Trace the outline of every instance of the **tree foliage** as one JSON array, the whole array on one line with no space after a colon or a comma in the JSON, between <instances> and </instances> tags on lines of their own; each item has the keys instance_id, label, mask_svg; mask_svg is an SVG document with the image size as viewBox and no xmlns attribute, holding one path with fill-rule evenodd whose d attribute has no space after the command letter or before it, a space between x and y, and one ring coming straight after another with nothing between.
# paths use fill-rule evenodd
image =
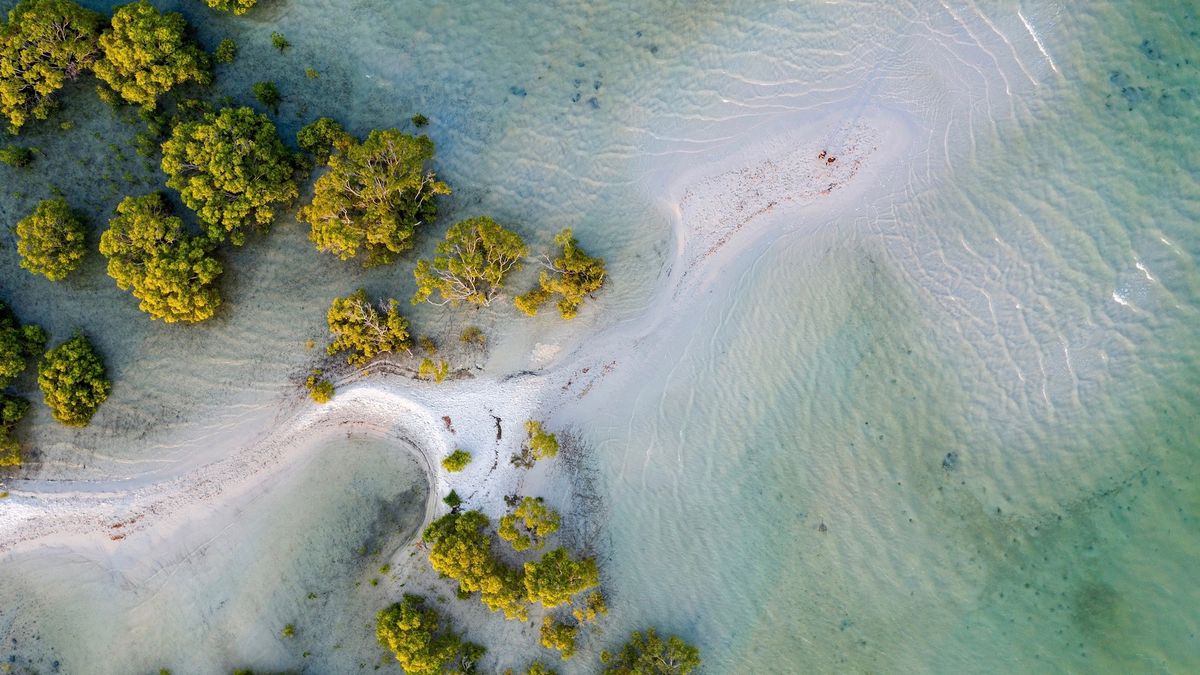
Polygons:
<instances>
[{"instance_id":1,"label":"tree foliage","mask_svg":"<svg viewBox=\"0 0 1200 675\"><path fill-rule=\"evenodd\" d=\"M231 38L224 38L218 45L214 53L214 59L217 63L224 64L232 63L236 58L238 51L238 44Z\"/></svg>"},{"instance_id":2,"label":"tree foliage","mask_svg":"<svg viewBox=\"0 0 1200 675\"><path fill-rule=\"evenodd\" d=\"M430 545L429 560L434 570L458 582L460 592L466 594L480 592L483 603L493 611L502 611L507 619L528 620L526 604L525 606L521 571L508 567L492 555L491 548L492 540L487 531L489 520L482 512L474 510L462 513L452 513L435 520L424 531L423 540Z\"/></svg>"},{"instance_id":3,"label":"tree foliage","mask_svg":"<svg viewBox=\"0 0 1200 675\"><path fill-rule=\"evenodd\" d=\"M262 81L252 84L252 92L256 100L274 114L278 114L279 103L282 101L282 97L276 85L270 81Z\"/></svg>"},{"instance_id":4,"label":"tree foliage","mask_svg":"<svg viewBox=\"0 0 1200 675\"><path fill-rule=\"evenodd\" d=\"M698 649L675 636L671 636L665 641L660 638L654 629L650 628L644 633L633 631L630 641L617 653L602 652L601 659L605 666L603 673L607 675L686 675L700 666L701 662Z\"/></svg>"},{"instance_id":5,"label":"tree foliage","mask_svg":"<svg viewBox=\"0 0 1200 675\"><path fill-rule=\"evenodd\" d=\"M269 118L247 107L238 107L207 114L201 120L180 123L163 146L162 170L169 175L167 185L179 191L185 205L196 211L213 240L223 240L226 235L237 245L244 243L247 227L266 226L274 221L277 206L290 202L300 194L295 175L299 167L298 159L284 146Z\"/></svg>"},{"instance_id":6,"label":"tree foliage","mask_svg":"<svg viewBox=\"0 0 1200 675\"><path fill-rule=\"evenodd\" d=\"M524 563L524 582L527 593L527 597L530 602L539 602L548 608L556 607L570 602L572 596L583 591L596 587L599 583L599 571L594 559L588 558L576 561L571 559L565 548L559 548L544 555L540 560Z\"/></svg>"},{"instance_id":7,"label":"tree foliage","mask_svg":"<svg viewBox=\"0 0 1200 675\"><path fill-rule=\"evenodd\" d=\"M557 531L560 526L561 519L559 514L545 505L542 499L525 496L518 505L514 512L501 517L498 529L498 534L502 540L508 541L514 550L523 551L533 548L538 551L544 546L546 537Z\"/></svg>"},{"instance_id":8,"label":"tree foliage","mask_svg":"<svg viewBox=\"0 0 1200 675\"><path fill-rule=\"evenodd\" d=\"M605 597L601 591L594 591L588 595L583 605L575 607L572 612L575 619L580 623L594 623L602 616L606 615L608 610Z\"/></svg>"},{"instance_id":9,"label":"tree foliage","mask_svg":"<svg viewBox=\"0 0 1200 675\"><path fill-rule=\"evenodd\" d=\"M437 611L425 604L424 598L406 593L401 601L381 610L377 615L376 635L380 643L391 651L405 672L410 675L436 675L453 670L466 673L473 672L476 664L486 651L483 647L462 640L439 615Z\"/></svg>"},{"instance_id":10,"label":"tree foliage","mask_svg":"<svg viewBox=\"0 0 1200 675\"><path fill-rule=\"evenodd\" d=\"M12 167L17 168L23 168L29 165L33 159L33 152L28 148L11 144L0 148L0 162L7 164Z\"/></svg>"},{"instance_id":11,"label":"tree foliage","mask_svg":"<svg viewBox=\"0 0 1200 675\"><path fill-rule=\"evenodd\" d=\"M398 311L398 303L394 298L379 304L378 309L368 301L365 290L360 288L352 295L334 299L327 315L327 322L334 339L327 349L329 356L347 352L346 361L352 365L361 365L381 354L399 351L410 351L412 346L408 322Z\"/></svg>"},{"instance_id":12,"label":"tree foliage","mask_svg":"<svg viewBox=\"0 0 1200 675\"><path fill-rule=\"evenodd\" d=\"M332 382L322 377L322 371L318 369L314 369L310 374L306 380L306 387L309 392L311 399L318 404L324 404L331 400L335 392L335 388Z\"/></svg>"},{"instance_id":13,"label":"tree foliage","mask_svg":"<svg viewBox=\"0 0 1200 675\"><path fill-rule=\"evenodd\" d=\"M106 375L106 369L102 359L84 335L77 333L73 338L46 352L38 367L38 383L43 393L45 402L57 421L67 426L86 427L99 406L106 400L111 389L111 384Z\"/></svg>"},{"instance_id":14,"label":"tree foliage","mask_svg":"<svg viewBox=\"0 0 1200 675\"><path fill-rule=\"evenodd\" d=\"M0 393L0 467L15 466L21 463L22 456L20 443L13 434L15 425L27 414L30 406L29 402L21 397Z\"/></svg>"},{"instance_id":15,"label":"tree foliage","mask_svg":"<svg viewBox=\"0 0 1200 675\"><path fill-rule=\"evenodd\" d=\"M555 237L555 241L562 249L560 255L552 260L546 259L543 264L546 268L539 274L539 287L514 299L515 305L522 311L531 316L535 316L540 306L554 297L559 296L557 307L561 317L569 320L575 316L579 306L587 296L600 290L606 280L606 267L603 259L591 257L580 249L571 229L564 229Z\"/></svg>"},{"instance_id":16,"label":"tree foliage","mask_svg":"<svg viewBox=\"0 0 1200 675\"><path fill-rule=\"evenodd\" d=\"M46 333L40 326L33 324L21 325L10 308L0 301L0 388L8 387L27 368L27 363L38 356L44 347L47 339Z\"/></svg>"},{"instance_id":17,"label":"tree foliage","mask_svg":"<svg viewBox=\"0 0 1200 675\"><path fill-rule=\"evenodd\" d=\"M103 16L68 0L22 0L8 13L8 22L0 26L0 112L7 118L13 134L32 119L46 119L54 106L54 96L66 83L90 68L99 56L98 39Z\"/></svg>"},{"instance_id":18,"label":"tree foliage","mask_svg":"<svg viewBox=\"0 0 1200 675\"><path fill-rule=\"evenodd\" d=\"M205 0L206 4L211 8L221 11L230 12L236 15L244 15L249 11L257 4L257 0Z\"/></svg>"},{"instance_id":19,"label":"tree foliage","mask_svg":"<svg viewBox=\"0 0 1200 675\"><path fill-rule=\"evenodd\" d=\"M483 216L462 221L452 226L437 247L438 254L432 261L420 260L414 271L417 289L412 299L413 303L426 302L439 305L467 302L473 304L487 306L500 294L505 281L509 274L521 268L521 261L528 253L528 248L519 235L501 226L489 217ZM440 297L436 302L430 298L436 291Z\"/></svg>"},{"instance_id":20,"label":"tree foliage","mask_svg":"<svg viewBox=\"0 0 1200 675\"><path fill-rule=\"evenodd\" d=\"M323 164L328 163L331 153L335 151L344 152L355 143L354 137L347 133L339 123L329 117L322 117L303 127L297 133L297 142L300 148L313 156L316 161Z\"/></svg>"},{"instance_id":21,"label":"tree foliage","mask_svg":"<svg viewBox=\"0 0 1200 675\"><path fill-rule=\"evenodd\" d=\"M205 237L190 236L185 232L182 220L172 214L170 206L158 192L140 197L127 197L117 206L117 214L109 223L109 227L101 236L99 249L108 259L107 271L121 289L130 291L140 301L139 308L154 318L169 323L179 322L194 323L211 318L222 301L215 284L224 267L211 255L212 245Z\"/></svg>"},{"instance_id":22,"label":"tree foliage","mask_svg":"<svg viewBox=\"0 0 1200 675\"><path fill-rule=\"evenodd\" d=\"M310 238L319 251L336 254L341 260L350 260L362 254L366 266L390 263L397 255L412 249L412 239L416 229L432 220L437 212L437 196L450 193L450 188L424 167L434 156L434 143L424 136L414 137L392 129L372 131L364 143L350 142L328 157L328 171L315 182L313 201L299 210L296 218L311 225ZM328 137L344 141L345 137L330 133Z\"/></svg>"},{"instance_id":23,"label":"tree foliage","mask_svg":"<svg viewBox=\"0 0 1200 675\"><path fill-rule=\"evenodd\" d=\"M540 631L541 643L545 648L557 650L563 660L568 660L574 656L576 647L576 638L579 629L578 625L569 625L556 620L551 616L545 616Z\"/></svg>"},{"instance_id":24,"label":"tree foliage","mask_svg":"<svg viewBox=\"0 0 1200 675\"><path fill-rule=\"evenodd\" d=\"M435 361L429 358L424 358L419 365L418 370L418 377L422 379L429 380L439 383L443 382L449 373L450 366L449 362L442 360Z\"/></svg>"},{"instance_id":25,"label":"tree foliage","mask_svg":"<svg viewBox=\"0 0 1200 675\"><path fill-rule=\"evenodd\" d=\"M20 266L35 274L40 274L52 281L63 280L82 263L86 251L85 247L86 229L83 219L71 209L64 199L48 199L39 203L32 214L16 223L17 248L21 258Z\"/></svg>"},{"instance_id":26,"label":"tree foliage","mask_svg":"<svg viewBox=\"0 0 1200 675\"><path fill-rule=\"evenodd\" d=\"M559 450L559 444L555 434L546 432L541 422L534 420L528 420L525 426L529 437L528 446L535 460L555 457Z\"/></svg>"},{"instance_id":27,"label":"tree foliage","mask_svg":"<svg viewBox=\"0 0 1200 675\"><path fill-rule=\"evenodd\" d=\"M140 0L116 8L111 20L111 29L100 35L99 44L104 56L94 64L94 73L126 101L152 109L156 107L158 98L175 87L188 82L206 85L212 81L211 60L206 52L186 37L187 21L177 12L162 13L146 0Z\"/></svg>"},{"instance_id":28,"label":"tree foliage","mask_svg":"<svg viewBox=\"0 0 1200 675\"><path fill-rule=\"evenodd\" d=\"M472 459L472 454L461 449L457 449L442 460L442 465L445 470L449 472L460 472L465 469Z\"/></svg>"}]
</instances>

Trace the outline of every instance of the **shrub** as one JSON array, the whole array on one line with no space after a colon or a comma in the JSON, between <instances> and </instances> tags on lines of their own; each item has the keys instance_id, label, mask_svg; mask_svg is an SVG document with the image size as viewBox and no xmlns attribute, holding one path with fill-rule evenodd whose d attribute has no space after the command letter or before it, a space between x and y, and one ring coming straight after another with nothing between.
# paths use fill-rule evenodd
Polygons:
<instances>
[{"instance_id":1,"label":"shrub","mask_svg":"<svg viewBox=\"0 0 1200 675\"><path fill-rule=\"evenodd\" d=\"M256 5L257 0L205 0L206 4L211 8L221 11L231 12L236 15L242 15L246 13Z\"/></svg>"},{"instance_id":2,"label":"shrub","mask_svg":"<svg viewBox=\"0 0 1200 675\"><path fill-rule=\"evenodd\" d=\"M557 650L563 660L569 660L575 654L576 638L578 631L578 626L561 623L550 616L545 616L540 631L541 643L543 647Z\"/></svg>"},{"instance_id":3,"label":"shrub","mask_svg":"<svg viewBox=\"0 0 1200 675\"><path fill-rule=\"evenodd\" d=\"M472 458L472 454L461 449L457 449L442 460L442 466L447 472L455 473L463 471L470 462Z\"/></svg>"},{"instance_id":4,"label":"shrub","mask_svg":"<svg viewBox=\"0 0 1200 675\"><path fill-rule=\"evenodd\" d=\"M541 422L534 420L528 420L525 426L529 437L527 442L527 446L534 460L553 458L558 454L559 446L556 435L545 431Z\"/></svg>"},{"instance_id":5,"label":"shrub","mask_svg":"<svg viewBox=\"0 0 1200 675\"><path fill-rule=\"evenodd\" d=\"M319 78L319 72L315 69L311 67L305 68L305 74L308 79L314 80Z\"/></svg>"},{"instance_id":6,"label":"shrub","mask_svg":"<svg viewBox=\"0 0 1200 675\"><path fill-rule=\"evenodd\" d=\"M503 516L500 521L498 531L500 538L510 543L515 551L524 551L533 548L539 550L544 546L545 538L557 531L561 521L559 514L545 505L541 499L526 496L521 501L513 513Z\"/></svg>"},{"instance_id":7,"label":"shrub","mask_svg":"<svg viewBox=\"0 0 1200 675\"><path fill-rule=\"evenodd\" d=\"M199 121L179 123L163 146L162 170L169 176L167 185L179 191L184 204L195 211L208 230L210 238L217 242L229 236L235 245L243 245L248 227L269 225L275 219L277 206L292 201L300 194L295 175L299 167L297 159L283 144L269 118L247 107L221 109L218 113L208 113Z\"/></svg>"},{"instance_id":8,"label":"shrub","mask_svg":"<svg viewBox=\"0 0 1200 675\"><path fill-rule=\"evenodd\" d=\"M361 365L381 354L403 350L409 353L412 345L408 330L408 321L398 313L398 301L391 299L375 308L369 303L364 289L358 289L353 295L333 300L327 315L327 322L334 339L327 349L329 356L347 352L347 364Z\"/></svg>"},{"instance_id":9,"label":"shrub","mask_svg":"<svg viewBox=\"0 0 1200 675\"><path fill-rule=\"evenodd\" d=\"M457 510L462 504L462 500L453 488L443 499L444 503L453 510Z\"/></svg>"},{"instance_id":10,"label":"shrub","mask_svg":"<svg viewBox=\"0 0 1200 675\"><path fill-rule=\"evenodd\" d=\"M426 136L414 137L391 129L372 131L364 143L351 142L328 158L328 171L315 182L312 202L298 210L297 218L311 225L310 238L319 251L333 253L343 260L350 260L363 253L365 266L390 263L397 255L412 249L412 238L417 228L432 220L437 211L437 195L449 194L450 188L423 167L434 155L434 145Z\"/></svg>"},{"instance_id":11,"label":"shrub","mask_svg":"<svg viewBox=\"0 0 1200 675\"><path fill-rule=\"evenodd\" d=\"M275 84L269 81L261 81L252 85L252 92L257 101L267 108L274 114L278 114L278 107L282 97Z\"/></svg>"},{"instance_id":12,"label":"shrub","mask_svg":"<svg viewBox=\"0 0 1200 675\"><path fill-rule=\"evenodd\" d=\"M214 56L217 63L226 64L232 63L236 58L238 51L237 43L232 38L223 38L215 50Z\"/></svg>"},{"instance_id":13,"label":"shrub","mask_svg":"<svg viewBox=\"0 0 1200 675\"><path fill-rule=\"evenodd\" d=\"M443 359L436 362L429 358L424 358L419 365L418 370L418 377L422 379L431 380L438 383L443 382L449 373L449 363Z\"/></svg>"},{"instance_id":14,"label":"shrub","mask_svg":"<svg viewBox=\"0 0 1200 675\"><path fill-rule=\"evenodd\" d=\"M174 12L163 13L145 0L140 0L116 8L111 20L111 29L100 35L99 44L104 56L94 64L95 74L126 101L151 109L155 108L159 97L179 85L189 82L205 85L211 83L211 59L201 48L186 38L187 22L181 14Z\"/></svg>"},{"instance_id":15,"label":"shrub","mask_svg":"<svg viewBox=\"0 0 1200 675\"><path fill-rule=\"evenodd\" d=\"M32 214L16 223L17 249L21 257L20 266L35 274L40 274L52 281L63 280L82 263L86 250L85 246L86 230L83 219L71 209L64 199L50 199L39 202Z\"/></svg>"},{"instance_id":16,"label":"shrub","mask_svg":"<svg viewBox=\"0 0 1200 675\"><path fill-rule=\"evenodd\" d=\"M295 628L294 624L288 623L281 631L281 637L286 638L291 638L295 636Z\"/></svg>"},{"instance_id":17,"label":"shrub","mask_svg":"<svg viewBox=\"0 0 1200 675\"><path fill-rule=\"evenodd\" d=\"M334 396L335 388L333 384L328 380L322 378L322 371L315 368L306 380L306 387L313 401L319 404L327 403Z\"/></svg>"},{"instance_id":18,"label":"shrub","mask_svg":"<svg viewBox=\"0 0 1200 675\"><path fill-rule=\"evenodd\" d=\"M328 117L322 117L300 129L297 135L297 141L300 148L314 157L318 163L327 163L332 151L343 152L355 142L354 138L346 132L340 124Z\"/></svg>"},{"instance_id":19,"label":"shrub","mask_svg":"<svg viewBox=\"0 0 1200 675\"><path fill-rule=\"evenodd\" d=\"M28 362L40 354L47 340L46 332L40 327L34 324L21 325L10 308L0 301L0 389L7 387L15 381L27 367Z\"/></svg>"},{"instance_id":20,"label":"shrub","mask_svg":"<svg viewBox=\"0 0 1200 675\"><path fill-rule=\"evenodd\" d=\"M525 602L521 570L509 568L491 554L491 538L486 532L489 522L488 518L478 510L463 513L451 513L432 522L423 533L423 540L430 545L429 560L434 570L458 582L460 592L464 594L479 592L483 603L493 611L502 611L507 619L528 620Z\"/></svg>"},{"instance_id":21,"label":"shrub","mask_svg":"<svg viewBox=\"0 0 1200 675\"><path fill-rule=\"evenodd\" d=\"M81 333L77 333L73 338L46 352L38 367L38 383L43 393L46 405L50 408L55 419L66 426L82 427L87 426L97 409L107 398L111 388L103 361L91 344Z\"/></svg>"},{"instance_id":22,"label":"shrub","mask_svg":"<svg viewBox=\"0 0 1200 675\"><path fill-rule=\"evenodd\" d=\"M405 594L402 601L380 611L377 616L376 636L380 643L392 653L408 675L438 675L445 672L474 672L475 665L485 652L483 647L462 640L439 615L433 608L426 606L424 598L410 594Z\"/></svg>"},{"instance_id":23,"label":"shrub","mask_svg":"<svg viewBox=\"0 0 1200 675\"><path fill-rule=\"evenodd\" d=\"M21 445L13 434L15 426L28 412L30 405L26 399L16 396L0 393L0 467L15 466L20 464L22 460Z\"/></svg>"},{"instance_id":24,"label":"shrub","mask_svg":"<svg viewBox=\"0 0 1200 675\"><path fill-rule=\"evenodd\" d=\"M291 46L290 42L286 39L284 35L278 32L271 32L271 40L272 46L281 52L281 53Z\"/></svg>"},{"instance_id":25,"label":"shrub","mask_svg":"<svg viewBox=\"0 0 1200 675\"><path fill-rule=\"evenodd\" d=\"M468 303L487 306L501 293L504 282L509 274L521 268L521 261L529 252L520 236L504 228L489 217L477 217L456 223L447 231L444 241L439 243L437 249L438 255L432 261L420 260L414 270L417 290L412 299L412 303L428 302L438 305ZM436 290L440 299L436 303L430 298Z\"/></svg>"},{"instance_id":26,"label":"shrub","mask_svg":"<svg viewBox=\"0 0 1200 675\"><path fill-rule=\"evenodd\" d=\"M0 149L0 161L14 168L22 168L27 166L32 162L33 156L33 152L28 148L15 145L8 145Z\"/></svg>"},{"instance_id":27,"label":"shrub","mask_svg":"<svg viewBox=\"0 0 1200 675\"><path fill-rule=\"evenodd\" d=\"M411 117L411 122L418 128L422 128L428 125L429 121L425 115L421 114L417 114Z\"/></svg>"},{"instance_id":28,"label":"shrub","mask_svg":"<svg viewBox=\"0 0 1200 675\"><path fill-rule=\"evenodd\" d=\"M215 284L224 267L211 255L212 245L206 238L188 236L183 230L183 221L172 214L170 207L159 192L139 197L127 197L117 206L117 214L109 223L109 227L101 236L99 249L108 259L107 272L122 290L129 290L139 301L139 308L154 318L169 323L179 322L194 323L211 318L222 301Z\"/></svg>"},{"instance_id":29,"label":"shrub","mask_svg":"<svg viewBox=\"0 0 1200 675\"><path fill-rule=\"evenodd\" d=\"M8 13L8 23L0 27L0 111L8 120L11 132L16 133L29 121L46 119L54 106L54 96L65 84L90 68L99 56L98 40L103 17L99 13L83 8L70 0L22 0Z\"/></svg>"},{"instance_id":30,"label":"shrub","mask_svg":"<svg viewBox=\"0 0 1200 675\"><path fill-rule=\"evenodd\" d=\"M541 602L547 609L570 603L571 596L599 585L598 567L593 559L572 560L565 549L561 547L544 555L540 560L524 563L524 582L529 602Z\"/></svg>"},{"instance_id":31,"label":"shrub","mask_svg":"<svg viewBox=\"0 0 1200 675\"><path fill-rule=\"evenodd\" d=\"M671 636L665 642L659 637L654 629L650 628L645 633L633 632L630 640L616 655L606 651L601 653L601 660L605 665L603 672L607 675L686 675L701 665L699 650L675 636Z\"/></svg>"},{"instance_id":32,"label":"shrub","mask_svg":"<svg viewBox=\"0 0 1200 675\"><path fill-rule=\"evenodd\" d=\"M463 329L460 335L460 342L482 348L486 346L487 338L483 331L479 328L475 326L470 326Z\"/></svg>"},{"instance_id":33,"label":"shrub","mask_svg":"<svg viewBox=\"0 0 1200 675\"><path fill-rule=\"evenodd\" d=\"M539 276L539 287L515 298L514 302L518 309L531 316L535 316L540 306L556 295L560 296L557 307L561 317L569 320L575 316L578 308L585 298L602 287L606 278L606 268L603 259L590 257L580 249L571 229L563 229L555 238L555 242L563 248L559 257L551 261L547 257L543 263L544 269Z\"/></svg>"},{"instance_id":34,"label":"shrub","mask_svg":"<svg viewBox=\"0 0 1200 675\"><path fill-rule=\"evenodd\" d=\"M605 596L599 591L595 591L588 595L583 606L574 608L572 612L575 619L580 623L592 623L598 620L598 618L607 614L607 606Z\"/></svg>"}]
</instances>

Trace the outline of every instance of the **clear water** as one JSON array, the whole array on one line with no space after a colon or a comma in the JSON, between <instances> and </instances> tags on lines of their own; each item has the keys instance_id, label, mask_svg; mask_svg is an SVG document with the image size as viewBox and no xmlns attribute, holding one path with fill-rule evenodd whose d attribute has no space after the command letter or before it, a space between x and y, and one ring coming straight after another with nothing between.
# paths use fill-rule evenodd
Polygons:
<instances>
[{"instance_id":1,"label":"clear water","mask_svg":"<svg viewBox=\"0 0 1200 675\"><path fill-rule=\"evenodd\" d=\"M542 243L564 225L610 261L613 283L598 306L568 327L549 319L512 323L508 311L467 317L419 308L412 314L432 332L478 322L496 335L491 374L524 368L533 343L576 342L618 323L637 330L665 282L672 257L671 208L658 188L685 171L757 141L783 123L799 129L817 119L885 112L913 130L905 158L858 189L852 209L793 209L762 219L714 269L708 289L682 298L684 317L651 324L654 348L630 358L577 409L560 412L587 441L609 516L599 547L613 611L603 634L590 638L567 672L589 672L593 654L633 628L653 623L702 645L707 672L1192 672L1200 669L1198 626L1200 341L1199 18L1189 2L1139 3L676 3L314 2L276 0L246 19L221 19L181 2L207 45L233 34L244 56L220 76L221 87L244 101L254 80L275 79L286 97L278 123L289 134L312 117L330 113L358 133L422 112L430 117L442 173L457 189L446 219L488 211ZM63 431L40 410L28 430L40 449L31 476L88 478L169 473L229 450L204 443L205 431L244 426L250 436L293 395L330 298L358 285L402 297L412 290L405 266L367 272L313 254L301 227L287 221L231 256L224 313L210 324L182 329L151 324L105 277L98 257L73 281L54 287L18 270L12 245L0 250L4 298L61 338L81 324L96 338L116 373L114 395L87 431ZM64 111L76 129L29 134L49 155L32 181L4 171L0 214L12 223L55 182L102 218L121 195L104 195L91 168L74 164L81 145L106 167L108 138L131 133L83 94ZM299 667L294 654L272 651L278 616L255 626L239 655L262 667ZM75 597L67 593L21 615L62 651L79 628L55 620ZM162 642L160 656L186 652L195 642L179 632ZM279 29L296 45L282 57L269 49L269 32ZM332 661L308 666L313 673L338 670Z\"/></svg>"},{"instance_id":2,"label":"clear water","mask_svg":"<svg viewBox=\"0 0 1200 675\"><path fill-rule=\"evenodd\" d=\"M176 672L229 672L236 668L309 669L315 672L347 672L376 659L372 615L389 601L370 582L387 556L416 532L424 517L428 490L424 474L413 453L391 442L358 436L331 438L263 484L252 501L235 506L221 502L194 521L169 530L135 534L114 547L83 551L50 546L16 555L5 561L6 604L0 611L0 624L9 640L6 648L18 667L38 672L120 673L155 672L164 667ZM280 633L288 623L295 627L295 636L285 639Z\"/></svg>"}]
</instances>

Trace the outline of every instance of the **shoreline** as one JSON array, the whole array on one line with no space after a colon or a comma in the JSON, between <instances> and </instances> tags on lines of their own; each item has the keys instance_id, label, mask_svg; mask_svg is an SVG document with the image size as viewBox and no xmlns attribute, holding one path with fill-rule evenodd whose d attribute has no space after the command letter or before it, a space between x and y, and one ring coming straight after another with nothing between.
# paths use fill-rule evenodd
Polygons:
<instances>
[{"instance_id":1,"label":"shoreline","mask_svg":"<svg viewBox=\"0 0 1200 675\"><path fill-rule=\"evenodd\" d=\"M301 393L283 398L282 409L264 409L261 428L247 444L231 431L210 440L211 447L235 447L236 451L165 480L125 481L14 481L0 514L0 556L12 556L38 546L57 546L83 553L89 549L125 555L161 540L218 508L252 508L256 491L340 434L362 433L406 447L421 463L428 486L423 522L414 534L390 557L402 580L442 595L447 589L418 554L420 530L447 508L440 501L453 488L467 509L481 509L493 522L506 512L504 496L517 493L541 496L560 513L570 514L578 475L556 459L540 462L530 471L512 466L508 456L521 450L526 419L541 419L551 431L566 435L604 414L589 403L578 406L597 384L611 376L628 382L630 365L646 364L660 345L687 328L682 318L693 304L737 275L737 264L753 265L751 253L796 227L782 217L816 228L832 214L856 208L854 201L911 147L912 134L898 117L874 114L855 118L856 149L843 152L844 167L836 186L830 186L828 172L795 172L797 165L818 161L813 151L836 126L790 127L791 118L782 119L774 134L738 153L698 164L656 187L657 200L669 217L674 242L644 314L590 335L569 335L552 344L533 344L533 354L546 353L539 370L424 383L387 371L346 375L330 403L318 406ZM503 660L520 656L509 644L536 641L536 629L505 622L475 603L449 611L461 625L477 626L497 648L488 658ZM458 446L472 453L474 459L462 473L446 474L439 461ZM740 196L744 218L730 219L725 196L732 189ZM580 654L598 649L598 638L589 638L580 644ZM587 522L592 531L604 525Z\"/></svg>"}]
</instances>

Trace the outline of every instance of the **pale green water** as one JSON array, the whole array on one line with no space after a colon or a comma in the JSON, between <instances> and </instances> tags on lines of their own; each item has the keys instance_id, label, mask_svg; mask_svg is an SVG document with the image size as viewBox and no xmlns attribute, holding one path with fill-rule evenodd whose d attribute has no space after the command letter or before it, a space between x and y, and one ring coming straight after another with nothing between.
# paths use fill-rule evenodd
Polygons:
<instances>
[{"instance_id":1,"label":"pale green water","mask_svg":"<svg viewBox=\"0 0 1200 675\"><path fill-rule=\"evenodd\" d=\"M658 325L656 335L686 336L632 361L595 391L604 413L579 430L591 449L610 523L598 543L613 609L604 634L590 640L567 672L590 672L595 652L650 622L702 645L707 672L1193 672L1200 669L1199 572L1200 353L1199 18L1187 3L901 5L766 3L391 3L278 2L244 20L218 19L185 3L209 46L229 32L243 44L243 58L222 77L238 97L256 79L275 78L286 97L279 123L289 133L316 114L334 114L359 133L422 112L430 116L442 173L459 189L446 218L488 210L543 241L565 224L610 261L613 284L594 313L567 329L548 319L505 328L490 370L518 368L527 346L638 319L663 278L671 237L653 186L748 140L731 132L746 115L763 122L883 108L914 128L914 160L885 176L842 218L798 210L762 222L743 253L754 266L689 299L683 325ZM11 245L0 252L5 298L60 337L82 322L110 357L119 384L91 430L61 431L41 412L30 427L44 454L39 475L92 477L177 467L214 450L199 442L160 449L168 430L219 428L276 405L307 361L303 342L320 336L327 300L357 284L403 296L411 289L405 266L365 274L312 254L301 228L286 222L236 255L225 291L230 310L209 325L184 329L152 325L104 276L97 257L77 280L55 288L16 269ZM91 188L95 179L67 163L41 173L103 213L120 198ZM66 110L77 136L33 144L66 152L114 123L82 102ZM23 197L0 194L0 213L11 223L45 190L22 184ZM285 58L270 54L269 31L282 30L296 46ZM460 318L417 309L416 320L457 328ZM256 665L295 668L290 658L264 650ZM62 644L74 630L44 628L42 642ZM184 639L163 644L164 657L192 646ZM342 672L330 662L310 666L311 672ZM1046 57L1020 18L1037 31Z\"/></svg>"}]
</instances>

